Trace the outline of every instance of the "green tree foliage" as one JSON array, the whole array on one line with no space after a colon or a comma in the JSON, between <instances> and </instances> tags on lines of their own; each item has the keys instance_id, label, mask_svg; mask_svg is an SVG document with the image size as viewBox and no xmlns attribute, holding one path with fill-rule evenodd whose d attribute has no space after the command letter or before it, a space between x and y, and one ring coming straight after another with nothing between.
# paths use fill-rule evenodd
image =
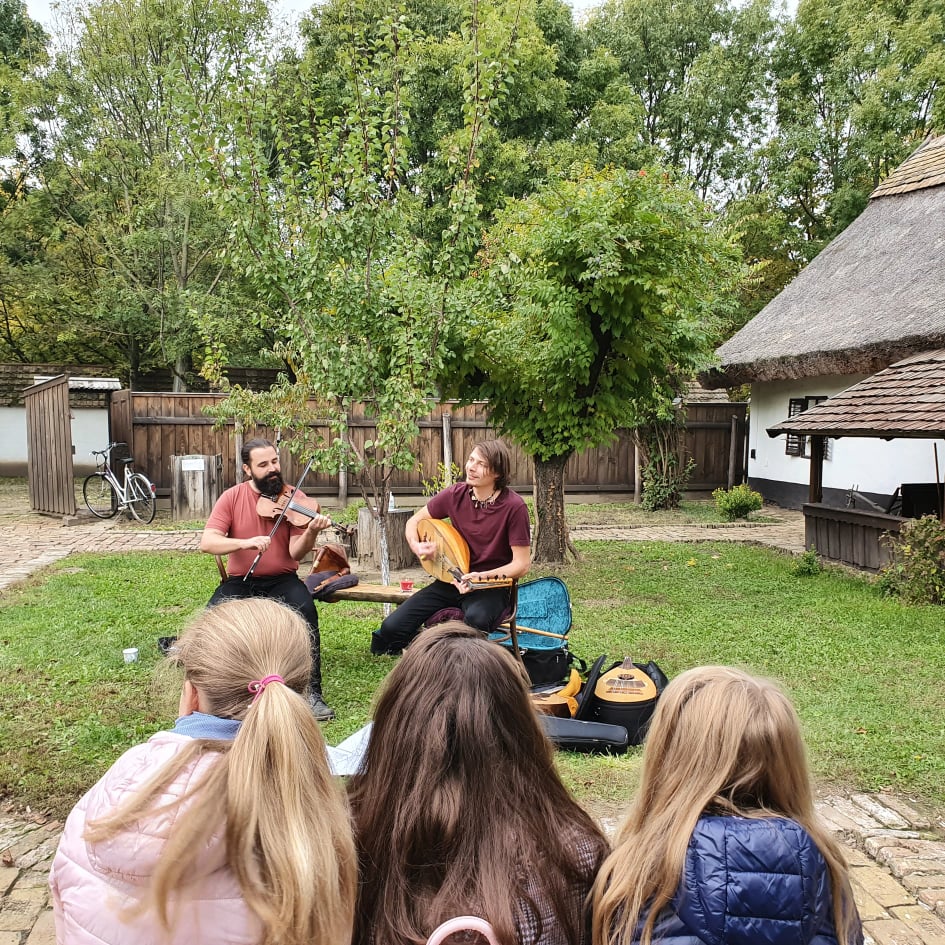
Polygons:
<instances>
[{"instance_id":1,"label":"green tree foliage","mask_svg":"<svg viewBox=\"0 0 945 945\"><path fill-rule=\"evenodd\" d=\"M24 135L31 136L33 129L27 110L27 86L37 70L46 63L48 38L40 25L28 16L25 3L20 0L0 0L0 155L22 158L17 136Z\"/></svg>"},{"instance_id":2,"label":"green tree foliage","mask_svg":"<svg viewBox=\"0 0 945 945\"><path fill-rule=\"evenodd\" d=\"M57 227L45 260L55 276L45 298L36 302L34 318L54 318L57 338L78 352L96 350L101 360L114 364L134 387L140 372L155 365L172 367L176 389L185 389L201 344L195 329L196 318L239 287L219 257L223 231L197 181L181 132L185 126L183 104L196 99L208 113L215 107L223 76L240 69L246 51L267 23L265 6L220 0L100 0L82 11L48 81L48 110L57 117L50 126L49 155L40 168L44 205Z\"/></svg>"},{"instance_id":3,"label":"green tree foliage","mask_svg":"<svg viewBox=\"0 0 945 945\"><path fill-rule=\"evenodd\" d=\"M453 296L476 247L480 216L476 187L481 142L505 90L520 34L530 35L519 8L471 0L459 30L444 37L452 63L450 97L460 102L461 126L445 135L439 150L449 176L435 194L422 185L422 161L412 137L412 111L425 75L420 51L429 49L429 38L415 33L404 10L380 10L373 0L336 0L316 9L318 42L302 57L285 57L275 66L260 65L231 85L222 126L202 125L204 170L232 236L231 256L255 290L258 305L252 312L231 313L225 321L269 327L277 338L273 350L293 367L294 379L263 398L235 391L226 410L277 425L324 469L344 464L359 474L365 497L380 516L383 544L390 479L396 470L414 467L413 439L436 391L454 324L464 316ZM364 404L376 425L376 436L362 443L344 439L345 419L355 404ZM336 437L329 443L313 438L305 403L310 396L319 402Z\"/></svg>"},{"instance_id":4,"label":"green tree foliage","mask_svg":"<svg viewBox=\"0 0 945 945\"><path fill-rule=\"evenodd\" d=\"M643 117L643 140L649 151L648 159L665 164L690 177L700 196L731 197L742 178L750 150L762 140L768 113L766 91L769 72L768 51L775 32L767 0L755 0L742 4L713 0L607 0L588 18L587 33L596 48L609 50L619 64L620 80L627 86Z\"/></svg>"},{"instance_id":5,"label":"green tree foliage","mask_svg":"<svg viewBox=\"0 0 945 945\"><path fill-rule=\"evenodd\" d=\"M493 421L534 459L536 471L537 560L563 561L567 542L563 511L563 471L574 451L606 442L618 427L643 423L672 400L674 383L705 364L712 350L719 316L731 300L742 274L737 245L713 223L708 210L687 187L676 184L667 175L643 170L594 172L549 186L525 199L508 203L487 235L478 270L467 285L473 316L463 322L461 342L453 345L455 390L465 398L488 398Z\"/></svg>"},{"instance_id":6,"label":"green tree foliage","mask_svg":"<svg viewBox=\"0 0 945 945\"><path fill-rule=\"evenodd\" d=\"M940 91L945 80L945 13L939 3L850 0L801 0L795 20L785 24L774 57L777 132L770 144L757 152L755 189L767 188L777 194L793 228L802 236L805 261L851 222L864 208L870 193L934 128L942 129L945 110Z\"/></svg>"}]
</instances>

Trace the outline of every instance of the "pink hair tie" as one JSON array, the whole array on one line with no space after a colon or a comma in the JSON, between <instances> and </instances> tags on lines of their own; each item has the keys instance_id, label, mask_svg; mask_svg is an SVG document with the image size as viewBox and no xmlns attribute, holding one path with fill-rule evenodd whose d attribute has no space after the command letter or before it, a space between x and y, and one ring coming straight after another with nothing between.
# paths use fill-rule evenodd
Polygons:
<instances>
[{"instance_id":1,"label":"pink hair tie","mask_svg":"<svg viewBox=\"0 0 945 945\"><path fill-rule=\"evenodd\" d=\"M259 699L267 685L271 683L276 682L284 684L285 680L281 675L275 674L265 676L259 680L254 680L248 684L247 689L254 694L253 704Z\"/></svg>"}]
</instances>

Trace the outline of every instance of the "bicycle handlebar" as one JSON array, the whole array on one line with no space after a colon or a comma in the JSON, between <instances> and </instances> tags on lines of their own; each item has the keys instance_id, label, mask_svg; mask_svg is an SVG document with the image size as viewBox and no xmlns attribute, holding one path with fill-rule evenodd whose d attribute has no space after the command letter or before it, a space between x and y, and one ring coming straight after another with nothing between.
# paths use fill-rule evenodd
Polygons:
<instances>
[{"instance_id":1,"label":"bicycle handlebar","mask_svg":"<svg viewBox=\"0 0 945 945\"><path fill-rule=\"evenodd\" d=\"M123 446L127 446L127 443L123 441L116 441L108 444L104 450L91 450L89 454L96 456L109 457L111 453L116 447Z\"/></svg>"}]
</instances>

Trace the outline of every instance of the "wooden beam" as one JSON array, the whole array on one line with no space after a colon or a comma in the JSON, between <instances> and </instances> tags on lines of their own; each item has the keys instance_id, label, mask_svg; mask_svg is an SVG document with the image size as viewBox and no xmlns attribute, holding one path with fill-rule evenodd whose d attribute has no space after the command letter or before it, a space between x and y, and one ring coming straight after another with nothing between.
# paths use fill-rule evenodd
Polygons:
<instances>
[{"instance_id":1,"label":"wooden beam","mask_svg":"<svg viewBox=\"0 0 945 945\"><path fill-rule=\"evenodd\" d=\"M809 503L821 503L823 499L823 465L825 454L825 446L826 440L825 436L813 435L811 440Z\"/></svg>"}]
</instances>

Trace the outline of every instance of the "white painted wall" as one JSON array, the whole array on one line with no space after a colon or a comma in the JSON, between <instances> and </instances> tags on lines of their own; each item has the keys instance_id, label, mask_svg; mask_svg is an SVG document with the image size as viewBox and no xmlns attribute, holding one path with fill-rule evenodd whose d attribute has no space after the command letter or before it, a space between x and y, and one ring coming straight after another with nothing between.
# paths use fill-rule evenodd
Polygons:
<instances>
[{"instance_id":1,"label":"white painted wall","mask_svg":"<svg viewBox=\"0 0 945 945\"><path fill-rule=\"evenodd\" d=\"M938 443L940 474L945 471L945 441L901 438L887 441L875 438L849 437L830 441L830 458L823 465L823 487L847 490L855 484L860 492L891 495L902 482L935 482L936 478L933 443ZM831 396L862 380L867 375L854 375L752 384L749 432L749 449L755 449L755 459L749 459L748 477L805 485L810 481L809 459L785 455L785 434L775 438L768 437L766 428L787 419L790 399L794 397Z\"/></svg>"},{"instance_id":2,"label":"white painted wall","mask_svg":"<svg viewBox=\"0 0 945 945\"><path fill-rule=\"evenodd\" d=\"M103 408L73 408L71 425L74 450L74 470L76 475L82 475L95 469L95 463L90 451L94 449L104 449L109 440L108 411ZM0 475L11 476L25 476L27 464L27 437L25 407L6 407L0 409Z\"/></svg>"}]
</instances>

